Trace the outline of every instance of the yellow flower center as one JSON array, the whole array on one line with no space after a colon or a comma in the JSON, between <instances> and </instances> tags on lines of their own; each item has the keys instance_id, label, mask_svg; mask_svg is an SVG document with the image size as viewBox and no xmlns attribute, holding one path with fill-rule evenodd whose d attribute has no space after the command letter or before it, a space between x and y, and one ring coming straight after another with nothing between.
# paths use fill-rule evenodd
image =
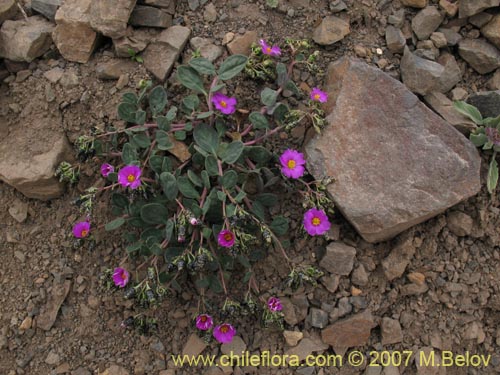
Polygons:
<instances>
[{"instance_id":1,"label":"yellow flower center","mask_svg":"<svg viewBox=\"0 0 500 375\"><path fill-rule=\"evenodd\" d=\"M269 47L267 47L266 50L267 53L271 53L271 50L273 50Z\"/></svg>"},{"instance_id":2,"label":"yellow flower center","mask_svg":"<svg viewBox=\"0 0 500 375\"><path fill-rule=\"evenodd\" d=\"M202 316L200 319L200 321L204 323L205 322L207 321L207 317L206 316Z\"/></svg>"},{"instance_id":3,"label":"yellow flower center","mask_svg":"<svg viewBox=\"0 0 500 375\"><path fill-rule=\"evenodd\" d=\"M287 163L288 168L290 169L294 169L296 166L296 161L294 160L289 160Z\"/></svg>"},{"instance_id":4,"label":"yellow flower center","mask_svg":"<svg viewBox=\"0 0 500 375\"><path fill-rule=\"evenodd\" d=\"M223 325L222 327L221 325L220 331L225 334L226 333L229 331L229 327L227 325Z\"/></svg>"},{"instance_id":5,"label":"yellow flower center","mask_svg":"<svg viewBox=\"0 0 500 375\"><path fill-rule=\"evenodd\" d=\"M315 100L320 100L320 94L315 94L314 97Z\"/></svg>"},{"instance_id":6,"label":"yellow flower center","mask_svg":"<svg viewBox=\"0 0 500 375\"><path fill-rule=\"evenodd\" d=\"M88 230L82 230L81 235L82 237L86 237L88 233Z\"/></svg>"},{"instance_id":7,"label":"yellow flower center","mask_svg":"<svg viewBox=\"0 0 500 375\"><path fill-rule=\"evenodd\" d=\"M220 103L220 105L224 108L228 107L227 106L227 103L226 102L222 100Z\"/></svg>"},{"instance_id":8,"label":"yellow flower center","mask_svg":"<svg viewBox=\"0 0 500 375\"><path fill-rule=\"evenodd\" d=\"M321 224L321 220L317 217L314 217L312 221L312 224L315 226L317 226Z\"/></svg>"},{"instance_id":9,"label":"yellow flower center","mask_svg":"<svg viewBox=\"0 0 500 375\"><path fill-rule=\"evenodd\" d=\"M124 280L126 280L127 276L124 272L121 274L121 278Z\"/></svg>"},{"instance_id":10,"label":"yellow flower center","mask_svg":"<svg viewBox=\"0 0 500 375\"><path fill-rule=\"evenodd\" d=\"M130 182L134 182L135 180L135 176L131 174L127 176L127 181Z\"/></svg>"},{"instance_id":11,"label":"yellow flower center","mask_svg":"<svg viewBox=\"0 0 500 375\"><path fill-rule=\"evenodd\" d=\"M230 241L233 239L233 235L231 233L227 233L224 235L224 239L229 242Z\"/></svg>"}]
</instances>

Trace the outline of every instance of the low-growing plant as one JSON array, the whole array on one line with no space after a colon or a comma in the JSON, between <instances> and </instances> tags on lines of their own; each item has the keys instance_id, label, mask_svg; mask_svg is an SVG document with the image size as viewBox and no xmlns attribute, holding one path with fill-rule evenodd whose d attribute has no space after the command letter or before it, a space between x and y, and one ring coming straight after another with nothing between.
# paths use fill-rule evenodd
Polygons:
<instances>
[{"instance_id":1,"label":"low-growing plant","mask_svg":"<svg viewBox=\"0 0 500 375\"><path fill-rule=\"evenodd\" d=\"M269 251L278 250L291 272L283 288L297 288L304 282L315 283L322 273L310 265L294 264L286 253L287 241L280 241L289 229L289 220L283 216L270 214L270 209L280 201L273 191L285 184L302 195L304 211L303 228L311 236L324 235L330 228L329 215L333 214L333 205L325 190L331 179L316 181L306 174L304 154L290 148L278 156L262 145L268 138L308 120L319 131L323 124L321 104L327 101L327 94L316 87L310 92L307 110L290 109L281 98L284 90L289 89L299 98L303 96L291 79L293 67L303 63L306 68L312 63L303 57L309 43L292 41L287 42L288 66L276 60L283 54L279 46L271 46L261 40L261 54L276 59L271 61L276 74L275 85L262 89L258 108L246 109L231 93L227 83L244 70L251 71L253 66L246 56L234 55L227 58L217 68L205 58L197 57L177 69L177 80L191 92L185 94L176 106L169 104L165 88L144 80L139 93L125 93L118 108L118 116L127 123L121 128L110 128L92 135L90 144L107 162L101 165L100 173L108 182L106 186L87 190L78 200L84 219L73 226L74 237L90 238L95 199L98 194L109 192L114 220L104 225L107 231L122 230L127 256L141 258L143 262L134 272L134 277L120 266L103 274L103 284L110 288L123 289L125 298L136 300L143 307L153 307L172 290L182 291L182 284L193 283L199 292L200 300L196 326L221 342L230 342L236 331L227 319L262 312L262 325L283 327L282 306L277 296L264 300L258 286L253 264L266 257ZM229 282L236 280L248 285L243 297L231 297ZM225 302L220 310L207 301L207 290L225 295ZM215 325L211 314L218 313L221 324Z\"/></svg>"},{"instance_id":2,"label":"low-growing plant","mask_svg":"<svg viewBox=\"0 0 500 375\"><path fill-rule=\"evenodd\" d=\"M489 193L493 194L497 186L499 174L498 164L496 160L497 153L500 151L500 135L499 131L500 127L500 116L493 118L489 117L484 119L483 117L477 108L463 101L454 101L454 107L457 111L471 119L478 127L475 131L470 134L470 140L476 147L480 147L484 150L488 151L492 151L489 167L487 181L487 188Z\"/></svg>"}]
</instances>

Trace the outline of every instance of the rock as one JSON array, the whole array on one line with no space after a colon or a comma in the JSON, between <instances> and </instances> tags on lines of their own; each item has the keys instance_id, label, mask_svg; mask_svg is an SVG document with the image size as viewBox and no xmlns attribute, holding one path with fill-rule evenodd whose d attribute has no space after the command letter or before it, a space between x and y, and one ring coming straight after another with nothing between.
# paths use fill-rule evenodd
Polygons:
<instances>
[{"instance_id":1,"label":"rock","mask_svg":"<svg viewBox=\"0 0 500 375\"><path fill-rule=\"evenodd\" d=\"M128 370L123 367L116 365L112 365L104 371L101 375L129 375L129 374Z\"/></svg>"},{"instance_id":2,"label":"rock","mask_svg":"<svg viewBox=\"0 0 500 375\"><path fill-rule=\"evenodd\" d=\"M356 314L346 319L336 322L333 324L322 330L321 334L323 342L331 346L337 355L344 355L348 348L366 345L370 336L371 331L376 325L370 311L366 309L364 312Z\"/></svg>"},{"instance_id":3,"label":"rock","mask_svg":"<svg viewBox=\"0 0 500 375\"><path fill-rule=\"evenodd\" d=\"M471 234L473 225L473 221L471 217L463 212L457 211L452 211L447 216L447 225L449 230L454 234L459 237L467 236Z\"/></svg>"},{"instance_id":4,"label":"rock","mask_svg":"<svg viewBox=\"0 0 500 375\"><path fill-rule=\"evenodd\" d=\"M392 25L400 29L404 26L405 18L405 10L406 9L402 8L396 11L387 18L387 22Z\"/></svg>"},{"instance_id":5,"label":"rock","mask_svg":"<svg viewBox=\"0 0 500 375\"><path fill-rule=\"evenodd\" d=\"M209 3L205 8L204 15L203 13L204 20L210 23L212 23L216 21L217 17L217 11L215 6L213 3Z\"/></svg>"},{"instance_id":6,"label":"rock","mask_svg":"<svg viewBox=\"0 0 500 375\"><path fill-rule=\"evenodd\" d=\"M441 92L446 93L452 89L457 83L461 81L462 77L462 73L460 68L455 58L452 54L448 53L442 53L437 60L438 63L444 67L444 71L439 80L437 86L437 90Z\"/></svg>"},{"instance_id":7,"label":"rock","mask_svg":"<svg viewBox=\"0 0 500 375\"><path fill-rule=\"evenodd\" d=\"M97 78L104 80L116 80L120 78L124 74L133 72L137 66L133 61L124 59L113 59L113 60L98 64L96 68Z\"/></svg>"},{"instance_id":8,"label":"rock","mask_svg":"<svg viewBox=\"0 0 500 375\"><path fill-rule=\"evenodd\" d=\"M71 71L66 71L62 76L59 82L60 82L61 86L68 90L77 87L79 84L79 79L75 72Z\"/></svg>"},{"instance_id":9,"label":"rock","mask_svg":"<svg viewBox=\"0 0 500 375\"><path fill-rule=\"evenodd\" d=\"M417 375L446 375L446 367L441 367L442 362L441 357L439 351L434 351L434 349L430 347L424 347L419 350L414 356L417 369ZM430 358L432 353L434 353L434 360L430 362L426 361L426 359Z\"/></svg>"},{"instance_id":10,"label":"rock","mask_svg":"<svg viewBox=\"0 0 500 375\"><path fill-rule=\"evenodd\" d=\"M318 328L325 328L328 323L328 313L320 309L316 308L311 308L309 314L310 321L312 326Z\"/></svg>"},{"instance_id":11,"label":"rock","mask_svg":"<svg viewBox=\"0 0 500 375\"><path fill-rule=\"evenodd\" d=\"M489 89L494 90L500 90L500 69L497 69L494 74L492 78L488 81L487 85Z\"/></svg>"},{"instance_id":12,"label":"rock","mask_svg":"<svg viewBox=\"0 0 500 375\"><path fill-rule=\"evenodd\" d=\"M424 8L427 6L428 0L401 0L402 5L417 8Z\"/></svg>"},{"instance_id":13,"label":"rock","mask_svg":"<svg viewBox=\"0 0 500 375\"><path fill-rule=\"evenodd\" d=\"M464 137L422 103L399 82L377 69L355 59L343 58L329 65L326 88L330 97L325 107L328 125L321 134L313 137L305 147L310 172L317 178L321 176L334 176L337 182L329 190L336 205L366 241L375 242L389 239L408 228L432 217L478 192L480 188L479 172L480 158L476 148ZM384 116L373 116L374 108ZM387 100L387 92L391 93L391 100ZM375 150L367 154L366 149ZM362 101L364 106L355 105Z\"/></svg>"},{"instance_id":14,"label":"rock","mask_svg":"<svg viewBox=\"0 0 500 375\"><path fill-rule=\"evenodd\" d=\"M173 155L182 162L185 162L191 158L191 154L187 145L183 142L177 140L173 135L174 134L169 134L169 138L170 142L173 144L173 147L168 150L169 153Z\"/></svg>"},{"instance_id":15,"label":"rock","mask_svg":"<svg viewBox=\"0 0 500 375\"><path fill-rule=\"evenodd\" d=\"M41 14L53 22L55 19L55 15L58 9L62 4L63 0L31 0L31 8L35 11Z\"/></svg>"},{"instance_id":16,"label":"rock","mask_svg":"<svg viewBox=\"0 0 500 375\"><path fill-rule=\"evenodd\" d=\"M481 31L482 35L498 48L500 48L500 15L496 15L492 20L483 27L482 26Z\"/></svg>"},{"instance_id":17,"label":"rock","mask_svg":"<svg viewBox=\"0 0 500 375\"><path fill-rule=\"evenodd\" d=\"M500 90L498 91L484 91L475 93L470 96L467 100L468 103L476 107L484 118L489 117L496 117L500 115Z\"/></svg>"},{"instance_id":18,"label":"rock","mask_svg":"<svg viewBox=\"0 0 500 375\"><path fill-rule=\"evenodd\" d=\"M69 292L71 284L71 280L66 280L61 284L54 282L51 293L48 298L46 305L42 309L40 315L37 320L37 327L42 329L46 331L50 330L55 322L60 308L65 299Z\"/></svg>"},{"instance_id":19,"label":"rock","mask_svg":"<svg viewBox=\"0 0 500 375\"><path fill-rule=\"evenodd\" d=\"M172 26L161 33L155 42L149 44L143 54L144 66L159 80L163 82L169 75L175 63L178 59L187 42L191 32L189 28L181 26Z\"/></svg>"},{"instance_id":20,"label":"rock","mask_svg":"<svg viewBox=\"0 0 500 375\"><path fill-rule=\"evenodd\" d=\"M407 238L402 240L392 249L390 254L382 261L382 265L384 273L387 279L391 281L402 276L406 268L410 262L414 255L416 250L413 244L411 239Z\"/></svg>"},{"instance_id":21,"label":"rock","mask_svg":"<svg viewBox=\"0 0 500 375\"><path fill-rule=\"evenodd\" d=\"M476 321L473 321L465 327L462 337L465 340L474 340L478 343L476 344L481 344L484 342L485 338L486 337L483 329L480 323Z\"/></svg>"},{"instance_id":22,"label":"rock","mask_svg":"<svg viewBox=\"0 0 500 375\"><path fill-rule=\"evenodd\" d=\"M328 275L320 278L320 281L330 293L335 293L338 288L340 279L341 278L337 275Z\"/></svg>"},{"instance_id":23,"label":"rock","mask_svg":"<svg viewBox=\"0 0 500 375\"><path fill-rule=\"evenodd\" d=\"M17 14L19 10L16 4L16 0L0 0L0 26L4 21L13 19Z\"/></svg>"},{"instance_id":24,"label":"rock","mask_svg":"<svg viewBox=\"0 0 500 375\"><path fill-rule=\"evenodd\" d=\"M193 37L190 41L191 48L195 51L199 51L202 57L207 59L212 62L214 61L222 55L223 51L222 47L216 45L212 43L212 40L205 38L197 37Z\"/></svg>"},{"instance_id":25,"label":"rock","mask_svg":"<svg viewBox=\"0 0 500 375\"><path fill-rule=\"evenodd\" d=\"M457 3L459 3L459 18L466 18L474 15L481 12L486 9L493 7L500 6L500 0L461 0Z\"/></svg>"},{"instance_id":26,"label":"rock","mask_svg":"<svg viewBox=\"0 0 500 375\"><path fill-rule=\"evenodd\" d=\"M176 14L175 13L176 5L176 0L145 0L145 4L148 5L163 9L163 10L172 15Z\"/></svg>"},{"instance_id":27,"label":"rock","mask_svg":"<svg viewBox=\"0 0 500 375\"><path fill-rule=\"evenodd\" d=\"M471 120L467 117L458 112L454 107L452 101L445 95L441 93L437 92L432 92L424 97L424 101L445 120L453 126L463 134L468 136L471 132L477 129L477 125Z\"/></svg>"},{"instance_id":28,"label":"rock","mask_svg":"<svg viewBox=\"0 0 500 375\"><path fill-rule=\"evenodd\" d=\"M412 272L407 275L407 276L410 281L415 284L421 286L425 284L425 275L421 274L423 273L416 272Z\"/></svg>"},{"instance_id":29,"label":"rock","mask_svg":"<svg viewBox=\"0 0 500 375\"><path fill-rule=\"evenodd\" d=\"M430 37L431 42L432 41L436 48L443 48L447 46L447 40L445 35L441 32L433 32Z\"/></svg>"},{"instance_id":30,"label":"rock","mask_svg":"<svg viewBox=\"0 0 500 375\"><path fill-rule=\"evenodd\" d=\"M417 14L412 20L411 25L414 32L419 40L423 40L428 39L433 32L439 27L444 18L444 17L435 6L429 6L417 13Z\"/></svg>"},{"instance_id":31,"label":"rock","mask_svg":"<svg viewBox=\"0 0 500 375\"><path fill-rule=\"evenodd\" d=\"M240 336L234 336L232 341L230 343L224 344L221 345L221 351L223 354L230 355L232 354L237 355L243 355L247 347L247 346Z\"/></svg>"},{"instance_id":32,"label":"rock","mask_svg":"<svg viewBox=\"0 0 500 375\"><path fill-rule=\"evenodd\" d=\"M0 30L0 57L15 61L24 61L29 62L42 55L49 49L52 43L51 34L54 27L51 23L40 16L33 16L26 19L14 21L8 20L4 22Z\"/></svg>"},{"instance_id":33,"label":"rock","mask_svg":"<svg viewBox=\"0 0 500 375\"><path fill-rule=\"evenodd\" d=\"M137 5L134 9L131 15L129 23L134 26L154 27L161 28L166 28L172 25L172 15L160 9L154 7Z\"/></svg>"},{"instance_id":34,"label":"rock","mask_svg":"<svg viewBox=\"0 0 500 375\"><path fill-rule=\"evenodd\" d=\"M227 44L228 51L232 54L241 54L249 56L251 52L251 45L255 42L257 42L258 35L256 31L246 31L243 35L239 36L235 36L233 40Z\"/></svg>"},{"instance_id":35,"label":"rock","mask_svg":"<svg viewBox=\"0 0 500 375\"><path fill-rule=\"evenodd\" d=\"M140 29L136 29L131 32L131 35L126 36L122 38L113 39L113 43L116 56L124 58L130 58L130 51L132 51L136 54L140 53L146 48L150 41L151 37Z\"/></svg>"},{"instance_id":36,"label":"rock","mask_svg":"<svg viewBox=\"0 0 500 375\"><path fill-rule=\"evenodd\" d=\"M469 23L470 23L478 28L482 28L484 26L493 19L494 16L492 14L484 12L481 12L469 18Z\"/></svg>"},{"instance_id":37,"label":"rock","mask_svg":"<svg viewBox=\"0 0 500 375\"><path fill-rule=\"evenodd\" d=\"M116 88L119 90L120 90L127 86L129 82L129 76L128 74L124 74L120 76L116 84Z\"/></svg>"},{"instance_id":38,"label":"rock","mask_svg":"<svg viewBox=\"0 0 500 375\"><path fill-rule=\"evenodd\" d=\"M313 35L313 40L317 43L321 45L330 45L335 43L341 40L350 33L350 28L349 23L340 18L333 16L326 16L322 21L320 25L314 30Z\"/></svg>"},{"instance_id":39,"label":"rock","mask_svg":"<svg viewBox=\"0 0 500 375\"><path fill-rule=\"evenodd\" d=\"M60 360L60 356L56 353L54 351L50 351L47 356L45 360L45 363L52 366L59 364Z\"/></svg>"},{"instance_id":40,"label":"rock","mask_svg":"<svg viewBox=\"0 0 500 375\"><path fill-rule=\"evenodd\" d=\"M300 295L296 295L289 298L287 297L281 298L283 309L284 318L285 322L292 326L296 325L305 319L307 315L309 304L306 296L302 294Z\"/></svg>"},{"instance_id":41,"label":"rock","mask_svg":"<svg viewBox=\"0 0 500 375\"><path fill-rule=\"evenodd\" d=\"M383 317L381 324L382 344L383 346L402 342L403 340L402 328L398 320L392 319L387 317Z\"/></svg>"},{"instance_id":42,"label":"rock","mask_svg":"<svg viewBox=\"0 0 500 375\"><path fill-rule=\"evenodd\" d=\"M458 12L458 5L457 3L453 3L448 0L440 0L439 3L439 7L444 10L447 16L451 18L455 17Z\"/></svg>"},{"instance_id":43,"label":"rock","mask_svg":"<svg viewBox=\"0 0 500 375\"><path fill-rule=\"evenodd\" d=\"M333 0L329 2L329 7L331 12L334 13L338 13L347 9L347 5L341 0Z\"/></svg>"},{"instance_id":44,"label":"rock","mask_svg":"<svg viewBox=\"0 0 500 375\"><path fill-rule=\"evenodd\" d=\"M450 46L454 46L458 44L462 38L462 36L458 33L448 28L439 28L438 31L439 32L443 33L447 41L447 45Z\"/></svg>"},{"instance_id":45,"label":"rock","mask_svg":"<svg viewBox=\"0 0 500 375\"><path fill-rule=\"evenodd\" d=\"M29 316L25 318L19 327L20 330L26 330L31 328L32 326L33 321L32 317Z\"/></svg>"},{"instance_id":46,"label":"rock","mask_svg":"<svg viewBox=\"0 0 500 375\"><path fill-rule=\"evenodd\" d=\"M93 0L66 0L56 13L55 17L55 21L57 25L52 35L53 40L62 56L68 60L83 63L87 63L94 50L97 42L97 33L90 27L90 7Z\"/></svg>"},{"instance_id":47,"label":"rock","mask_svg":"<svg viewBox=\"0 0 500 375\"><path fill-rule=\"evenodd\" d=\"M470 44L469 40L461 41L460 45L464 46L459 48L459 55L472 66L478 73L487 74L484 72L489 72L499 66L498 50L484 39L472 39Z\"/></svg>"},{"instance_id":48,"label":"rock","mask_svg":"<svg viewBox=\"0 0 500 375\"><path fill-rule=\"evenodd\" d=\"M285 330L283 333L283 335L285 339L287 345L292 346L292 347L297 345L300 340L302 340L303 336L303 334L302 332L294 331L289 331Z\"/></svg>"},{"instance_id":49,"label":"rock","mask_svg":"<svg viewBox=\"0 0 500 375\"><path fill-rule=\"evenodd\" d=\"M349 275L352 270L356 253L356 249L350 246L344 244L340 242L331 242L327 247L325 256L321 260L319 264L324 269L333 274L340 275Z\"/></svg>"},{"instance_id":50,"label":"rock","mask_svg":"<svg viewBox=\"0 0 500 375\"><path fill-rule=\"evenodd\" d=\"M207 345L196 333L192 333L189 337L189 338L184 347L182 353L183 356L187 356L192 357L200 355L205 349Z\"/></svg>"},{"instance_id":51,"label":"rock","mask_svg":"<svg viewBox=\"0 0 500 375\"><path fill-rule=\"evenodd\" d=\"M406 40L401 30L393 26L388 25L386 29L386 35L385 33L387 48L393 53L402 53L406 44Z\"/></svg>"},{"instance_id":52,"label":"rock","mask_svg":"<svg viewBox=\"0 0 500 375\"><path fill-rule=\"evenodd\" d=\"M412 283L411 284L407 284L402 286L400 289L400 297L419 295L424 293L428 291L428 287L426 283L420 285Z\"/></svg>"},{"instance_id":53,"label":"rock","mask_svg":"<svg viewBox=\"0 0 500 375\"><path fill-rule=\"evenodd\" d=\"M369 280L369 275L366 271L364 266L361 263L354 271L352 274L351 279L352 283L359 286L364 286L368 284Z\"/></svg>"},{"instance_id":54,"label":"rock","mask_svg":"<svg viewBox=\"0 0 500 375\"><path fill-rule=\"evenodd\" d=\"M188 5L190 9L190 10L195 11L200 5L200 0L188 0Z\"/></svg>"},{"instance_id":55,"label":"rock","mask_svg":"<svg viewBox=\"0 0 500 375\"><path fill-rule=\"evenodd\" d=\"M28 213L28 204L21 201L17 199L15 199L11 204L9 208L9 213L17 222L22 223L26 220Z\"/></svg>"},{"instance_id":56,"label":"rock","mask_svg":"<svg viewBox=\"0 0 500 375\"><path fill-rule=\"evenodd\" d=\"M119 38L125 36L127 29L127 24L130 18L132 12L136 4L136 0L100 0L98 1L92 1L90 8L90 23L92 28L106 36L113 38Z\"/></svg>"},{"instance_id":57,"label":"rock","mask_svg":"<svg viewBox=\"0 0 500 375\"><path fill-rule=\"evenodd\" d=\"M52 83L56 83L59 81L62 76L64 72L64 70L58 67L56 67L46 72L45 71L44 76L45 78Z\"/></svg>"},{"instance_id":58,"label":"rock","mask_svg":"<svg viewBox=\"0 0 500 375\"><path fill-rule=\"evenodd\" d=\"M317 340L315 341L310 338L303 338L297 346L287 349L284 354L289 358L292 356L297 356L300 362L306 359L308 355L310 355L314 352L324 351L324 350L328 349L328 345L323 344L321 341Z\"/></svg>"}]
</instances>

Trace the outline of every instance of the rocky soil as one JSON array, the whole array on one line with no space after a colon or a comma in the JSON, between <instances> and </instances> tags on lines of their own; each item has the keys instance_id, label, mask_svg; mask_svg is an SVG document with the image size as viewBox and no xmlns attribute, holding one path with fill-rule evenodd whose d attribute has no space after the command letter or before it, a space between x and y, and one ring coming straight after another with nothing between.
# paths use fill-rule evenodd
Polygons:
<instances>
[{"instance_id":1,"label":"rocky soil","mask_svg":"<svg viewBox=\"0 0 500 375\"><path fill-rule=\"evenodd\" d=\"M248 374L493 374L500 373L500 201L486 192L485 178L489 156L480 157L465 138L476 125L453 110L451 100L467 100L479 107L484 116L500 115L500 43L500 0L280 0L277 9L266 7L265 1L149 0L36 0L26 1L0 0L0 145L0 303L0 374L19 374ZM119 238L96 232L96 246L74 248L70 225L78 218L72 199L99 179L96 163L81 163L82 179L76 187L64 189L53 175L58 162L74 158L72 143L92 128L118 123L116 108L122 93L136 89L143 78L166 83L174 94L178 85L171 74L196 51L213 62L228 54L249 52L251 43L263 38L280 44L286 38L312 38L321 52L319 63L326 74L318 76L297 69L293 75L304 91L317 85L328 88L331 98L327 105L331 125L324 137L339 143L325 158L339 184L330 190L340 210L326 239L306 238L301 230L301 208L292 192L283 191L278 209L292 220L290 255L296 263L314 264L326 273L317 288L306 286L291 294L281 283L287 273L279 254L270 254L260 267L259 288L282 299L286 323L285 332L263 330L252 318L237 324L238 335L230 345L205 344L196 334L192 319L197 303L195 288L176 294L151 313L158 321L159 331L146 337L120 327L122 320L138 311L119 294L100 290L98 280L100 272L121 262L132 268L137 260L126 259ZM296 354L303 358L312 353L343 353L354 348L367 353L371 350L451 350L459 355L467 351L492 356L489 367L425 368L412 361L408 366L380 368L242 368L176 369L169 355L242 351ZM274 148L301 147L309 136L301 126L289 134L282 133ZM236 88L236 96L255 96L259 89L255 82ZM107 222L106 196L99 204L100 224ZM341 56L350 79L342 81L338 71ZM345 122L345 132L332 133ZM129 57L142 57L142 64Z\"/></svg>"}]
</instances>

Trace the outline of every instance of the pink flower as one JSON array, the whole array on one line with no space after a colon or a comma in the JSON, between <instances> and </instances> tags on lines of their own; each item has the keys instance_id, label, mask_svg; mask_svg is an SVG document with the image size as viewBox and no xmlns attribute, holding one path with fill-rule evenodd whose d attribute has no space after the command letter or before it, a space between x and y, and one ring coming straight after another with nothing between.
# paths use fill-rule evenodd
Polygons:
<instances>
[{"instance_id":1,"label":"pink flower","mask_svg":"<svg viewBox=\"0 0 500 375\"><path fill-rule=\"evenodd\" d=\"M127 187L134 189L138 188L141 184L141 180L140 178L141 174L141 170L138 166L132 165L127 165L120 170L118 174L118 181L122 186Z\"/></svg>"},{"instance_id":2,"label":"pink flower","mask_svg":"<svg viewBox=\"0 0 500 375\"><path fill-rule=\"evenodd\" d=\"M103 163L105 164L102 164L100 169L101 173L102 176L106 178L109 174L114 172L114 167L111 165L107 163Z\"/></svg>"},{"instance_id":3,"label":"pink flower","mask_svg":"<svg viewBox=\"0 0 500 375\"><path fill-rule=\"evenodd\" d=\"M90 223L87 221L82 221L84 222L79 222L74 225L73 229L73 233L76 238L84 238L88 236L90 231Z\"/></svg>"},{"instance_id":4,"label":"pink flower","mask_svg":"<svg viewBox=\"0 0 500 375\"><path fill-rule=\"evenodd\" d=\"M311 208L304 215L304 219L303 224L306 230L311 236L322 235L330 229L331 225L327 216L323 210L319 210L315 208Z\"/></svg>"},{"instance_id":5,"label":"pink flower","mask_svg":"<svg viewBox=\"0 0 500 375\"><path fill-rule=\"evenodd\" d=\"M259 42L262 48L262 53L268 55L273 56L273 57L281 55L281 51L279 47L280 46L275 45L271 47L262 39Z\"/></svg>"},{"instance_id":6,"label":"pink flower","mask_svg":"<svg viewBox=\"0 0 500 375\"><path fill-rule=\"evenodd\" d=\"M487 136L489 141L493 143L493 144L497 146L500 145L500 135L499 131L495 128L490 127L486 127L485 132L485 133Z\"/></svg>"},{"instance_id":7,"label":"pink flower","mask_svg":"<svg viewBox=\"0 0 500 375\"><path fill-rule=\"evenodd\" d=\"M310 99L321 103L325 103L328 99L328 94L325 92L320 90L320 89L316 87L314 88L313 88L310 94Z\"/></svg>"},{"instance_id":8,"label":"pink flower","mask_svg":"<svg viewBox=\"0 0 500 375\"><path fill-rule=\"evenodd\" d=\"M279 298L275 297L270 297L267 303L267 305L268 307L271 312L275 312L280 311L282 310L282 306L280 301Z\"/></svg>"},{"instance_id":9,"label":"pink flower","mask_svg":"<svg viewBox=\"0 0 500 375\"><path fill-rule=\"evenodd\" d=\"M303 154L299 152L294 150L288 149L281 155L280 160L282 167L281 171L285 176L289 178L296 179L302 177L305 171L304 165L306 162Z\"/></svg>"},{"instance_id":10,"label":"pink flower","mask_svg":"<svg viewBox=\"0 0 500 375\"><path fill-rule=\"evenodd\" d=\"M235 112L236 110L236 106L237 102L236 98L230 97L228 97L223 94L219 92L216 92L212 97L212 103L215 105L216 109L220 110L223 114L229 115Z\"/></svg>"},{"instance_id":11,"label":"pink flower","mask_svg":"<svg viewBox=\"0 0 500 375\"><path fill-rule=\"evenodd\" d=\"M235 328L231 325L226 323L223 324L215 327L214 332L213 330L213 335L218 342L223 343L230 343L236 333L236 332Z\"/></svg>"},{"instance_id":12,"label":"pink flower","mask_svg":"<svg viewBox=\"0 0 500 375\"><path fill-rule=\"evenodd\" d=\"M125 287L128 283L130 277L129 272L122 268L115 268L114 272L112 277L115 285L121 288Z\"/></svg>"},{"instance_id":13,"label":"pink flower","mask_svg":"<svg viewBox=\"0 0 500 375\"><path fill-rule=\"evenodd\" d=\"M235 237L234 233L229 230L223 230L219 233L218 238L218 242L220 246L228 248L233 246L235 242Z\"/></svg>"},{"instance_id":14,"label":"pink flower","mask_svg":"<svg viewBox=\"0 0 500 375\"><path fill-rule=\"evenodd\" d=\"M200 314L196 319L196 327L200 330L205 331L211 329L213 326L213 320L211 316L206 314Z\"/></svg>"}]
</instances>

